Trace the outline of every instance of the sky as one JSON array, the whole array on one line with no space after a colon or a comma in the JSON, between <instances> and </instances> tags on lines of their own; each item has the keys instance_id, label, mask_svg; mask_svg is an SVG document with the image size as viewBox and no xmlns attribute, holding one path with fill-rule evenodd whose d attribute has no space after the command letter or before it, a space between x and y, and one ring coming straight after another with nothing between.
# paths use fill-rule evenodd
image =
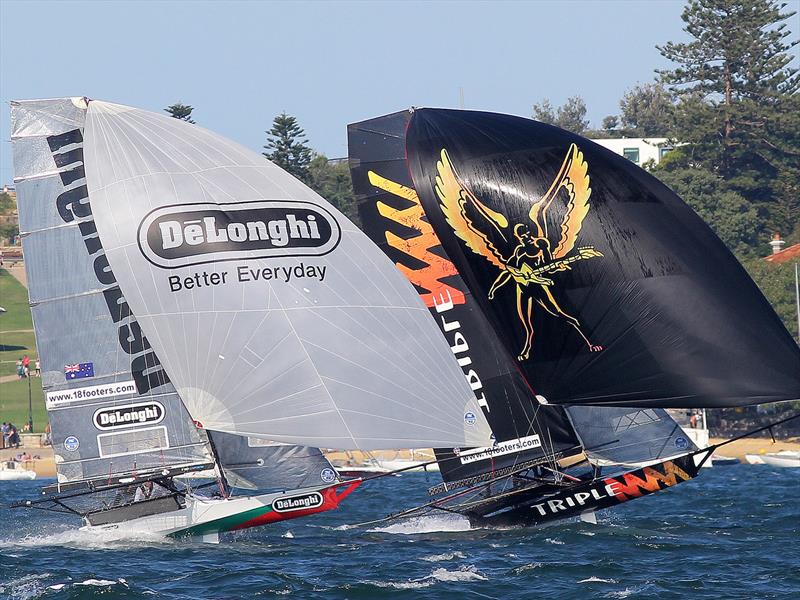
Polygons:
<instances>
[{"instance_id":1,"label":"sky","mask_svg":"<svg viewBox=\"0 0 800 600\"><path fill-rule=\"evenodd\" d=\"M297 117L314 149L331 157L346 157L346 124L414 106L459 107L462 89L465 108L531 116L533 104L547 98L556 106L575 94L584 97L592 125L597 127L604 116L619 113L618 101L631 86L654 80L654 69L669 66L655 45L686 39L681 18L683 0L485 2L210 2L174 1L60 2L0 0L0 185L12 182L9 103L13 99L85 96L157 111L178 101L192 105L197 123L260 151L273 118L284 111Z\"/></svg>"}]
</instances>

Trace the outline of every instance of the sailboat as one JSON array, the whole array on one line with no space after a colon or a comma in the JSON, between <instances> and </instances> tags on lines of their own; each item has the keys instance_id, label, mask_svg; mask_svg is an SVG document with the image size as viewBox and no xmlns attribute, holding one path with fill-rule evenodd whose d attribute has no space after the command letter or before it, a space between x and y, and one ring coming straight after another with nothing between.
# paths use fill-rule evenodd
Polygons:
<instances>
[{"instance_id":1,"label":"sailboat","mask_svg":"<svg viewBox=\"0 0 800 600\"><path fill-rule=\"evenodd\" d=\"M432 501L391 516L395 518L437 511L462 513L477 525L534 525L577 515L593 521L595 512L693 479L717 446L699 449L664 409L739 406L800 398L800 350L751 279L707 225L675 194L636 165L577 135L530 119L485 112L425 108L401 111L348 126L351 174L365 231L408 278L432 313L494 431L492 445L435 449L444 482L429 489Z\"/></svg>"},{"instance_id":2,"label":"sailboat","mask_svg":"<svg viewBox=\"0 0 800 600\"><path fill-rule=\"evenodd\" d=\"M262 156L195 125L139 109L81 98L12 102L12 141L26 272L58 476L42 497L18 505L70 513L83 518L86 528L199 536L217 542L219 533L310 515L336 508L361 482L341 479L317 447L367 449L486 443L491 432L469 387L413 288L366 236L321 197ZM210 485L193 483L211 475Z\"/></svg>"}]
</instances>

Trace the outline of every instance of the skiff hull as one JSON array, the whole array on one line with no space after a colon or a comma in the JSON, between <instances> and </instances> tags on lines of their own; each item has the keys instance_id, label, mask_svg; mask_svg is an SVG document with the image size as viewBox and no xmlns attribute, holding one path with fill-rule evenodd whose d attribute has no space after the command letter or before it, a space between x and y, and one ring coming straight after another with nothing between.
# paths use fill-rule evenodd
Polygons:
<instances>
[{"instance_id":1,"label":"skiff hull","mask_svg":"<svg viewBox=\"0 0 800 600\"><path fill-rule=\"evenodd\" d=\"M566 486L560 491L525 502L512 507L498 510L492 514L481 516L468 515L473 526L496 526L500 527L519 526L535 526L550 522L586 514L591 515L594 511L613 507L627 501L657 492L694 478L699 474L704 454L700 453L676 458L611 477L601 477L593 480Z\"/></svg>"},{"instance_id":2,"label":"skiff hull","mask_svg":"<svg viewBox=\"0 0 800 600\"><path fill-rule=\"evenodd\" d=\"M98 525L86 525L82 530L93 531L105 531L114 530L135 533L147 533L173 537L202 536L208 541L217 541L219 533L249 528L320 513L337 508L340 502L360 484L362 480L354 480L323 487L318 487L246 497L222 498L207 498L193 495L187 496L185 508L121 522Z\"/></svg>"}]
</instances>

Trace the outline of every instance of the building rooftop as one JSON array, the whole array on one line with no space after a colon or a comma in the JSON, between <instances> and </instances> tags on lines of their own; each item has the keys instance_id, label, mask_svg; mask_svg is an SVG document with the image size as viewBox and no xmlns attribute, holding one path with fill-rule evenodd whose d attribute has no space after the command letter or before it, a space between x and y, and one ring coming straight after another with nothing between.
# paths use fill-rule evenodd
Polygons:
<instances>
[{"instance_id":1,"label":"building rooftop","mask_svg":"<svg viewBox=\"0 0 800 600\"><path fill-rule=\"evenodd\" d=\"M795 244L768 256L764 260L775 263L783 263L793 261L800 261L800 244Z\"/></svg>"}]
</instances>

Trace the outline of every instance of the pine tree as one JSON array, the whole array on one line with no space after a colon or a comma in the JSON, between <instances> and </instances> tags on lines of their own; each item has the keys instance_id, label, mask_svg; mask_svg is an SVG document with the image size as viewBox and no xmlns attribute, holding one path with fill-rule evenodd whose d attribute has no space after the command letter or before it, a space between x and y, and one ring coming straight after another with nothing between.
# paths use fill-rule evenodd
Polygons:
<instances>
[{"instance_id":1,"label":"pine tree","mask_svg":"<svg viewBox=\"0 0 800 600\"><path fill-rule=\"evenodd\" d=\"M586 118L587 109L584 100L579 96L574 96L567 99L565 103L555 111L549 99L545 99L541 102L533 105L533 117L537 120L541 122L557 126L563 129L579 134L583 133L588 129L589 122Z\"/></svg>"},{"instance_id":2,"label":"pine tree","mask_svg":"<svg viewBox=\"0 0 800 600\"><path fill-rule=\"evenodd\" d=\"M621 116L620 120L622 128L624 134L631 137L666 137L670 132L674 109L672 95L659 83L649 83L636 86L627 91L620 101Z\"/></svg>"},{"instance_id":3,"label":"pine tree","mask_svg":"<svg viewBox=\"0 0 800 600\"><path fill-rule=\"evenodd\" d=\"M672 160L683 157L685 165L702 166L720 174L731 188L768 211L773 224L778 217L777 205L782 205L796 220L800 215L792 205L791 191L800 176L798 142L800 138L800 115L797 92L800 88L798 69L791 67L792 56L789 51L799 42L786 40L791 34L785 23L795 12L782 13L783 6L772 0L690 0L682 15L686 30L693 39L687 43L668 43L659 49L664 56L676 63L675 69L660 71L662 81L681 98L676 110L674 135L676 139L687 144ZM784 225L790 225L791 219L783 218Z\"/></svg>"},{"instance_id":4,"label":"pine tree","mask_svg":"<svg viewBox=\"0 0 800 600\"><path fill-rule=\"evenodd\" d=\"M299 125L295 117L284 113L275 117L272 127L267 133L269 139L264 148L267 152L262 153L267 158L302 181L308 182L309 174L309 168L312 158L312 151L307 142L304 131Z\"/></svg>"},{"instance_id":5,"label":"pine tree","mask_svg":"<svg viewBox=\"0 0 800 600\"><path fill-rule=\"evenodd\" d=\"M191 117L193 109L192 106L182 104L180 101L164 109L167 112L174 118L176 118L193 124L196 122Z\"/></svg>"},{"instance_id":6,"label":"pine tree","mask_svg":"<svg viewBox=\"0 0 800 600\"><path fill-rule=\"evenodd\" d=\"M307 183L310 187L343 213L356 224L360 226L360 221L358 213L348 165L346 161L339 161L333 162L323 155L317 153L312 160L309 166Z\"/></svg>"}]
</instances>

